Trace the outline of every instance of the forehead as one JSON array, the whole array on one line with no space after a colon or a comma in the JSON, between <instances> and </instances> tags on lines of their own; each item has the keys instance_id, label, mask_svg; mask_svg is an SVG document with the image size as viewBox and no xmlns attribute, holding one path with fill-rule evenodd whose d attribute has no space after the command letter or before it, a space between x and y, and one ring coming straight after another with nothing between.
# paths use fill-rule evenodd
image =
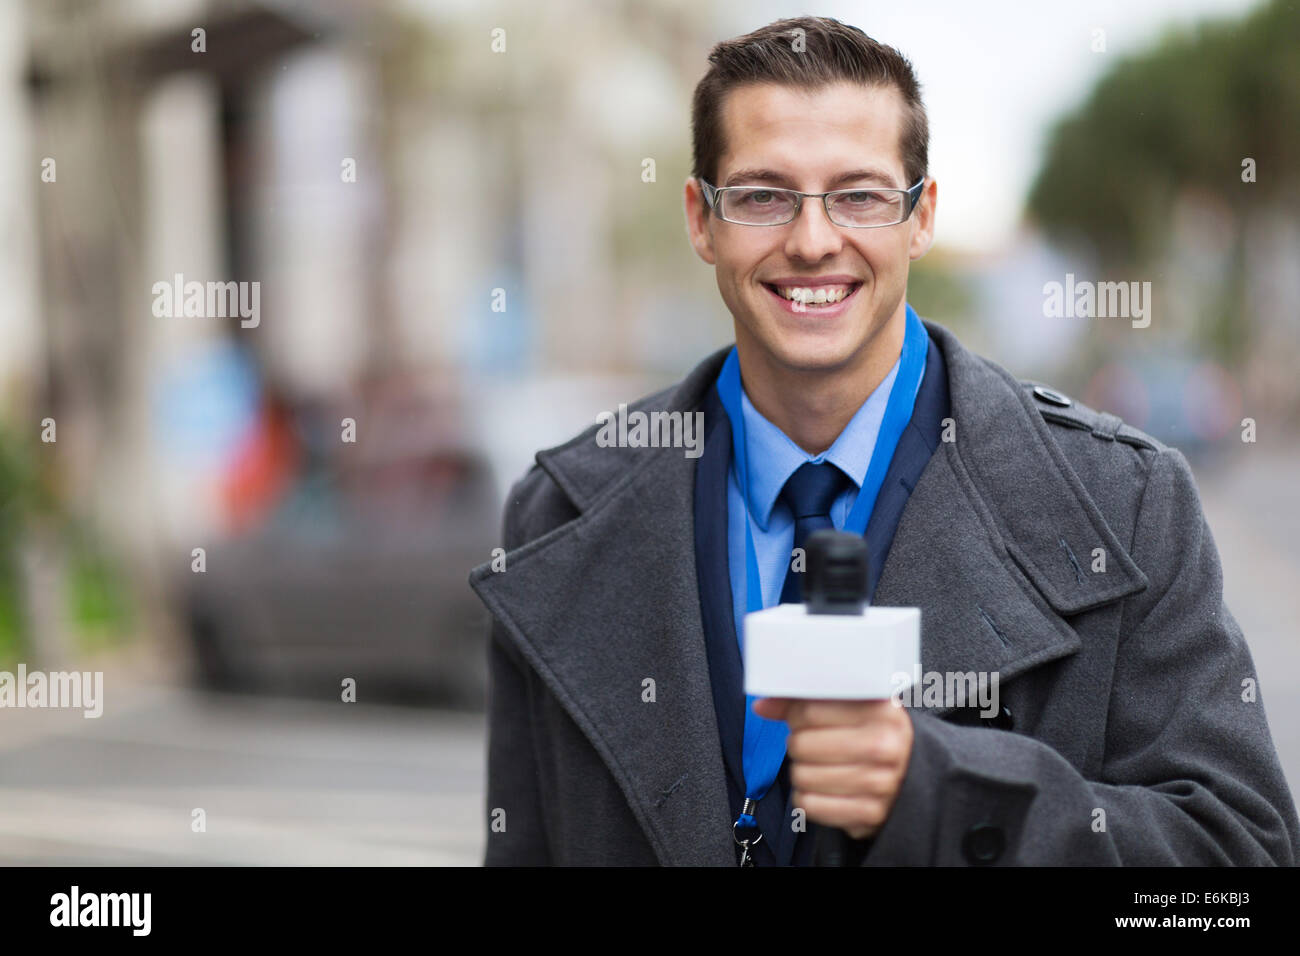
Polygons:
<instances>
[{"instance_id":1,"label":"forehead","mask_svg":"<svg viewBox=\"0 0 1300 956\"><path fill-rule=\"evenodd\" d=\"M837 83L811 90L769 83L745 84L728 92L721 109L725 146L717 172L721 186L739 170L765 170L783 174L790 183L768 182L816 192L847 170L874 169L891 181L883 184L904 187L901 148L904 106L901 94L895 87Z\"/></svg>"}]
</instances>

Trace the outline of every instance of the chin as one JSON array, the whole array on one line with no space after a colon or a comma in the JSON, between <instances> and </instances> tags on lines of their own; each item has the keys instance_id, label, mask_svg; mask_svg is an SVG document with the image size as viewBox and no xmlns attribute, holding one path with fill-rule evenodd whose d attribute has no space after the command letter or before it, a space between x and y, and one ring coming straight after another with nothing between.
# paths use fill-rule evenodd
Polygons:
<instances>
[{"instance_id":1,"label":"chin","mask_svg":"<svg viewBox=\"0 0 1300 956\"><path fill-rule=\"evenodd\" d=\"M840 368L850 362L854 356L860 353L863 343L860 339L847 340L840 336L833 337L789 334L782 336L776 348L769 350L780 363L790 368L802 371L820 371Z\"/></svg>"}]
</instances>

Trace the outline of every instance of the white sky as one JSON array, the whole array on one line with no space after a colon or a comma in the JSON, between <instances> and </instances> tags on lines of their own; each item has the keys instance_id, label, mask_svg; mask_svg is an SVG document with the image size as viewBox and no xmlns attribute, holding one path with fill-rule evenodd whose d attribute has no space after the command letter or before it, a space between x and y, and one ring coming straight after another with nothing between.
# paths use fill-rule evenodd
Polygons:
<instances>
[{"instance_id":1,"label":"white sky","mask_svg":"<svg viewBox=\"0 0 1300 956\"><path fill-rule=\"evenodd\" d=\"M989 0L928 0L922 3L825 0L811 11L775 0L754 0L718 8L716 27L719 37L744 33L774 19L808 13L833 17L859 27L876 39L895 46L912 61L921 82L931 125L930 172L939 182L938 243L973 251L992 252L1009 240L1014 231L1030 181L1038 168L1043 142L1053 120L1083 99L1114 58L1149 47L1171 26L1192 24L1204 18L1238 17L1258 5L1254 0ZM1105 29L1106 53L1092 53L1093 29Z\"/></svg>"}]
</instances>

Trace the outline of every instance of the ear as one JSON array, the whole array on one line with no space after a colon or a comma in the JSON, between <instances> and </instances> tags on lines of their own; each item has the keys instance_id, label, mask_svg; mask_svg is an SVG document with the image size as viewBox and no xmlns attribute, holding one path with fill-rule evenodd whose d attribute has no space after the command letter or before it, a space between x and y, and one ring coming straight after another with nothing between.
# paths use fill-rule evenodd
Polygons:
<instances>
[{"instance_id":1,"label":"ear","mask_svg":"<svg viewBox=\"0 0 1300 956\"><path fill-rule=\"evenodd\" d=\"M698 256L705 262L711 265L716 264L712 232L713 216L705 201L702 188L694 177L688 177L684 187L684 204L688 237Z\"/></svg>"},{"instance_id":2,"label":"ear","mask_svg":"<svg viewBox=\"0 0 1300 956\"><path fill-rule=\"evenodd\" d=\"M912 231L909 248L909 256L912 261L923 257L932 244L934 236L937 195L937 181L931 178L927 180L917 205L910 220Z\"/></svg>"}]
</instances>

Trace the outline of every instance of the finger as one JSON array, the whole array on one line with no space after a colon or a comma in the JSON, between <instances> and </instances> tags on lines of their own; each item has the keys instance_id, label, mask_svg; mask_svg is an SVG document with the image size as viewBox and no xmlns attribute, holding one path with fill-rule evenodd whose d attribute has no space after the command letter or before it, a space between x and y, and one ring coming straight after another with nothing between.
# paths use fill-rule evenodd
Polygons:
<instances>
[{"instance_id":1,"label":"finger","mask_svg":"<svg viewBox=\"0 0 1300 956\"><path fill-rule=\"evenodd\" d=\"M781 698L761 698L753 701L753 711L760 717L773 720L787 720L792 706L795 702L789 699Z\"/></svg>"},{"instance_id":2,"label":"finger","mask_svg":"<svg viewBox=\"0 0 1300 956\"><path fill-rule=\"evenodd\" d=\"M787 754L793 761L814 764L865 764L892 766L900 763L907 757L907 741L902 733L885 730L865 730L860 727L815 727L794 729L786 740Z\"/></svg>"},{"instance_id":3,"label":"finger","mask_svg":"<svg viewBox=\"0 0 1300 956\"><path fill-rule=\"evenodd\" d=\"M840 796L889 797L897 792L902 779L896 769L873 765L851 764L815 764L796 762L790 765L790 781L794 788L800 792Z\"/></svg>"},{"instance_id":4,"label":"finger","mask_svg":"<svg viewBox=\"0 0 1300 956\"><path fill-rule=\"evenodd\" d=\"M889 806L884 800L877 798L857 798L796 791L794 795L794 805L803 809L808 819L819 824L835 827L849 831L859 831L864 836L873 835L884 824L889 812Z\"/></svg>"},{"instance_id":5,"label":"finger","mask_svg":"<svg viewBox=\"0 0 1300 956\"><path fill-rule=\"evenodd\" d=\"M896 716L897 707L894 708L892 698L882 700L799 700L799 723L808 726L837 726L870 723Z\"/></svg>"}]
</instances>

